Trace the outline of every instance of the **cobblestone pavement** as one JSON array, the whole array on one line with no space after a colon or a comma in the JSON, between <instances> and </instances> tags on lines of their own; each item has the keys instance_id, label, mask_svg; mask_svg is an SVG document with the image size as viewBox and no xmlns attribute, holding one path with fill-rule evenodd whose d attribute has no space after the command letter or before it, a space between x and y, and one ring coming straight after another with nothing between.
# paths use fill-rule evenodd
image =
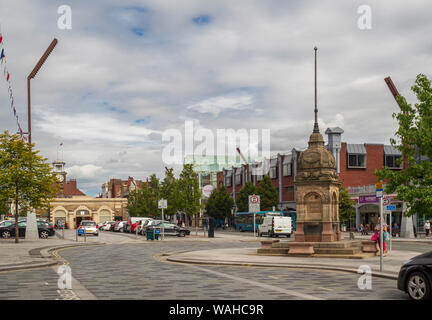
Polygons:
<instances>
[{"instance_id":1,"label":"cobblestone pavement","mask_svg":"<svg viewBox=\"0 0 432 320\"><path fill-rule=\"evenodd\" d=\"M360 275L346 273L315 270L247 267L211 266L195 266L161 262L162 257L154 257L161 253L223 248L228 247L242 247L247 248L258 247L258 243L242 242L232 242L216 243L200 241L175 242L131 243L109 244L95 247L75 248L63 250L58 253L70 264L73 277L93 295L99 299L230 299L264 300L285 299L407 299L406 295L396 289L396 281L373 277L372 290L362 291L358 289L357 282ZM77 290L58 290L57 286L58 276L54 267L46 269L0 273L0 299L78 299Z\"/></svg>"}]
</instances>

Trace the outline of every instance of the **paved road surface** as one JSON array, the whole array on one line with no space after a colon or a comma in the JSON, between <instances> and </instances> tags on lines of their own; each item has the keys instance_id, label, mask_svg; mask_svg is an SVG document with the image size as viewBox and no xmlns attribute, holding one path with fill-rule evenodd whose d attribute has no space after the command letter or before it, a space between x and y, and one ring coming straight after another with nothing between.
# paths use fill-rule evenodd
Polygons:
<instances>
[{"instance_id":1,"label":"paved road surface","mask_svg":"<svg viewBox=\"0 0 432 320\"><path fill-rule=\"evenodd\" d=\"M133 242L125 241L132 239L131 235L108 234L99 238L119 239L119 244L113 243L94 247L67 249L58 253L69 262L74 279L78 280L72 290L58 290L57 285L58 276L54 268L14 272L0 273L0 299L76 299L82 292L86 292L85 298L110 299L288 299L407 299L406 295L396 289L396 281L392 280L373 278L372 291L362 291L358 289L357 282L360 275L345 273L313 270L243 267L199 266L183 265L163 262L156 256L160 253L230 247L257 247L259 243L233 241L229 242L183 241L150 243L145 241Z\"/></svg>"}]
</instances>

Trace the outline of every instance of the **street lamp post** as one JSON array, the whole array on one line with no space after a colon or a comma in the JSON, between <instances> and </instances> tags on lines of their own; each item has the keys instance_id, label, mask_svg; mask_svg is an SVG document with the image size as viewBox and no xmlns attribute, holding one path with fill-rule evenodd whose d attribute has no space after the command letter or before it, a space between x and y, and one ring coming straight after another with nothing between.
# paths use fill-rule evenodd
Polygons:
<instances>
[{"instance_id":1,"label":"street lamp post","mask_svg":"<svg viewBox=\"0 0 432 320\"><path fill-rule=\"evenodd\" d=\"M58 41L55 37L32 71L28 76L27 79L27 83L28 105L28 140L31 145L32 140L31 129L31 95L30 84L30 80L34 78L41 67L53 50L56 45Z\"/></svg>"}]
</instances>

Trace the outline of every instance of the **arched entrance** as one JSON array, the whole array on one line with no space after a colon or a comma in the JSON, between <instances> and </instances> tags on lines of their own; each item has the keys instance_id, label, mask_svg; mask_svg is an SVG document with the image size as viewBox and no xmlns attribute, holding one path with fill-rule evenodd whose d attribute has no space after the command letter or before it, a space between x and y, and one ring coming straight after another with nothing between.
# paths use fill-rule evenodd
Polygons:
<instances>
[{"instance_id":1,"label":"arched entrance","mask_svg":"<svg viewBox=\"0 0 432 320\"><path fill-rule=\"evenodd\" d=\"M75 228L80 225L81 221L84 220L92 220L91 214L89 209L85 207L79 207L75 212L75 224L74 226Z\"/></svg>"},{"instance_id":2,"label":"arched entrance","mask_svg":"<svg viewBox=\"0 0 432 320\"><path fill-rule=\"evenodd\" d=\"M66 209L62 208L55 208L53 214L53 224L58 226L61 225L65 225L67 217L67 214Z\"/></svg>"}]
</instances>

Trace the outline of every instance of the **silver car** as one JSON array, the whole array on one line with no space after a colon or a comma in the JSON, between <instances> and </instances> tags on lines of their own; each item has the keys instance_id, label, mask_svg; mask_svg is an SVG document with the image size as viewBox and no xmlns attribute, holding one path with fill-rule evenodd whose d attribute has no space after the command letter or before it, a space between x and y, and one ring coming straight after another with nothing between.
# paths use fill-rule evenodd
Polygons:
<instances>
[{"instance_id":1,"label":"silver car","mask_svg":"<svg viewBox=\"0 0 432 320\"><path fill-rule=\"evenodd\" d=\"M80 222L79 229L84 229L84 231L86 235L91 234L98 236L99 234L98 227L95 221L89 220L84 220ZM81 235L80 232L79 235Z\"/></svg>"}]
</instances>

